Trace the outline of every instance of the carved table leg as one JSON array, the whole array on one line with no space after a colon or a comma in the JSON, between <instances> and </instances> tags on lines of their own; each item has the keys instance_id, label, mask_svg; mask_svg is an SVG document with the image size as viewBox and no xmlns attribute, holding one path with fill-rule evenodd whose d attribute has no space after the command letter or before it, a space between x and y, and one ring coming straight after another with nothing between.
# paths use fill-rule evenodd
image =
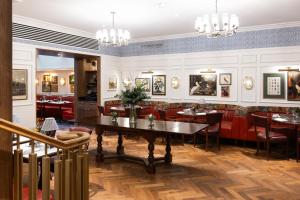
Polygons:
<instances>
[{"instance_id":1,"label":"carved table leg","mask_svg":"<svg viewBox=\"0 0 300 200\"><path fill-rule=\"evenodd\" d=\"M104 132L103 130L96 128L97 138L97 158L96 156L97 161L104 161L104 157L103 153L102 144L103 139L102 136Z\"/></svg>"},{"instance_id":2,"label":"carved table leg","mask_svg":"<svg viewBox=\"0 0 300 200\"><path fill-rule=\"evenodd\" d=\"M148 172L154 174L156 171L154 161L154 147L155 137L151 136L147 138L148 144L148 149L149 153L148 158L148 163L146 167Z\"/></svg>"},{"instance_id":3,"label":"carved table leg","mask_svg":"<svg viewBox=\"0 0 300 200\"><path fill-rule=\"evenodd\" d=\"M117 150L117 154L120 155L124 154L123 138L123 137L121 132L118 132L118 143Z\"/></svg>"},{"instance_id":4,"label":"carved table leg","mask_svg":"<svg viewBox=\"0 0 300 200\"><path fill-rule=\"evenodd\" d=\"M165 159L165 163L170 164L172 161L171 146L171 138L169 134L167 134L166 137L166 150Z\"/></svg>"}]
</instances>

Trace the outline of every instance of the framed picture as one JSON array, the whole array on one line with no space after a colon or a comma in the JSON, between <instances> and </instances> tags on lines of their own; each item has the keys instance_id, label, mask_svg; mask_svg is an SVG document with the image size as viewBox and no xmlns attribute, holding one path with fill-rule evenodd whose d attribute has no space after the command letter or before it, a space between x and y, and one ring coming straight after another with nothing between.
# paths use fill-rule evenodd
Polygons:
<instances>
[{"instance_id":1,"label":"framed picture","mask_svg":"<svg viewBox=\"0 0 300 200\"><path fill-rule=\"evenodd\" d=\"M76 75L73 74L69 75L69 83L70 85L74 85L75 83L75 76Z\"/></svg>"},{"instance_id":2,"label":"framed picture","mask_svg":"<svg viewBox=\"0 0 300 200\"><path fill-rule=\"evenodd\" d=\"M217 75L215 74L202 74L200 75L190 75L190 81L189 79L190 84L189 86L190 92L189 90L190 96L217 96Z\"/></svg>"},{"instance_id":3,"label":"framed picture","mask_svg":"<svg viewBox=\"0 0 300 200\"><path fill-rule=\"evenodd\" d=\"M58 84L51 84L51 92L58 92Z\"/></svg>"},{"instance_id":4,"label":"framed picture","mask_svg":"<svg viewBox=\"0 0 300 200\"><path fill-rule=\"evenodd\" d=\"M232 77L231 73L220 73L219 78L219 84L222 85L231 85L232 83Z\"/></svg>"},{"instance_id":5,"label":"framed picture","mask_svg":"<svg viewBox=\"0 0 300 200\"><path fill-rule=\"evenodd\" d=\"M288 100L291 101L300 101L300 72L288 72Z\"/></svg>"},{"instance_id":6,"label":"framed picture","mask_svg":"<svg viewBox=\"0 0 300 200\"><path fill-rule=\"evenodd\" d=\"M42 84L42 92L51 92L51 82L47 81L43 81Z\"/></svg>"},{"instance_id":7,"label":"framed picture","mask_svg":"<svg viewBox=\"0 0 300 200\"><path fill-rule=\"evenodd\" d=\"M150 92L151 89L150 86L151 88L150 83L150 78L136 78L135 81L135 85L137 86L141 86L146 92Z\"/></svg>"},{"instance_id":8,"label":"framed picture","mask_svg":"<svg viewBox=\"0 0 300 200\"><path fill-rule=\"evenodd\" d=\"M43 76L43 81L46 82L51 82L51 75L50 74L46 74L44 75Z\"/></svg>"},{"instance_id":9,"label":"framed picture","mask_svg":"<svg viewBox=\"0 0 300 200\"><path fill-rule=\"evenodd\" d=\"M263 98L266 99L284 99L285 97L285 77L283 73L264 73L263 76Z\"/></svg>"},{"instance_id":10,"label":"framed picture","mask_svg":"<svg viewBox=\"0 0 300 200\"><path fill-rule=\"evenodd\" d=\"M221 86L221 97L230 97L230 86Z\"/></svg>"},{"instance_id":11,"label":"framed picture","mask_svg":"<svg viewBox=\"0 0 300 200\"><path fill-rule=\"evenodd\" d=\"M108 89L111 90L116 90L117 88L117 77L110 77L108 81Z\"/></svg>"},{"instance_id":12,"label":"framed picture","mask_svg":"<svg viewBox=\"0 0 300 200\"><path fill-rule=\"evenodd\" d=\"M166 95L166 75L153 75L152 78L152 95Z\"/></svg>"},{"instance_id":13,"label":"framed picture","mask_svg":"<svg viewBox=\"0 0 300 200\"><path fill-rule=\"evenodd\" d=\"M73 84L71 85L70 86L70 93L74 93L75 91L75 85Z\"/></svg>"},{"instance_id":14,"label":"framed picture","mask_svg":"<svg viewBox=\"0 0 300 200\"><path fill-rule=\"evenodd\" d=\"M28 85L28 76L27 69L14 69L12 73L12 90L13 100L26 100L28 97L28 89L27 91Z\"/></svg>"},{"instance_id":15,"label":"framed picture","mask_svg":"<svg viewBox=\"0 0 300 200\"><path fill-rule=\"evenodd\" d=\"M51 76L51 84L58 84L58 76Z\"/></svg>"}]
</instances>

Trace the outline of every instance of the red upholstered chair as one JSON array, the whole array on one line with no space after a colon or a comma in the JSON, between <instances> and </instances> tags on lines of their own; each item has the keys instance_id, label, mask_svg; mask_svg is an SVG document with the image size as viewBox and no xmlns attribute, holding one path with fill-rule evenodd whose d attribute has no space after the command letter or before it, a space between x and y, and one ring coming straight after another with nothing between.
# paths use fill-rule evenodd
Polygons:
<instances>
[{"instance_id":1,"label":"red upholstered chair","mask_svg":"<svg viewBox=\"0 0 300 200\"><path fill-rule=\"evenodd\" d=\"M159 113L160 120L165 121L166 121L166 111L162 109L158 109L158 113Z\"/></svg>"},{"instance_id":2,"label":"red upholstered chair","mask_svg":"<svg viewBox=\"0 0 300 200\"><path fill-rule=\"evenodd\" d=\"M258 155L260 148L260 143L262 142L266 144L267 150L267 158L269 161L269 157L271 150L271 143L285 143L286 145L286 155L288 158L288 150L289 146L288 141L288 137L284 134L277 132L271 130L271 126L270 125L271 123L267 116L263 116L252 114L253 122L257 140L257 150L256 155Z\"/></svg>"},{"instance_id":3,"label":"red upholstered chair","mask_svg":"<svg viewBox=\"0 0 300 200\"><path fill-rule=\"evenodd\" d=\"M200 133L201 135L205 136L205 150L207 150L208 144L208 138L211 137L215 137L217 138L217 142L218 150L220 150L220 138L221 126L223 117L223 113L217 112L215 113L207 113L206 116L206 121L205 123L209 124L209 127L205 130ZM194 146L196 146L197 133L194 136Z\"/></svg>"}]
</instances>

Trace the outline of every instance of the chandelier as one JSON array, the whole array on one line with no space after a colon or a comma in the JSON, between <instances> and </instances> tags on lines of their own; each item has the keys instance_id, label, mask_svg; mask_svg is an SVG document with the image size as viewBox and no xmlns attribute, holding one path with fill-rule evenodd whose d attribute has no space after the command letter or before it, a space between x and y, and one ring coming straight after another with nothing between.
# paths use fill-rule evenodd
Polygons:
<instances>
[{"instance_id":1,"label":"chandelier","mask_svg":"<svg viewBox=\"0 0 300 200\"><path fill-rule=\"evenodd\" d=\"M115 28L115 12L111 12L112 16L112 25L111 29L108 29L104 28L101 30L97 31L96 35L96 39L98 40L99 47L106 46L123 46L128 45L128 41L130 40L130 34L128 30L118 29L120 28Z\"/></svg>"},{"instance_id":2,"label":"chandelier","mask_svg":"<svg viewBox=\"0 0 300 200\"><path fill-rule=\"evenodd\" d=\"M239 26L239 20L237 16L238 15L233 14L229 15L228 13L218 13L218 4L217 0L216 0L215 11L216 12L210 15L207 14L202 17L198 17L195 23L195 29L202 35L206 35L208 39L209 38L226 37L234 35L236 33Z\"/></svg>"}]
</instances>

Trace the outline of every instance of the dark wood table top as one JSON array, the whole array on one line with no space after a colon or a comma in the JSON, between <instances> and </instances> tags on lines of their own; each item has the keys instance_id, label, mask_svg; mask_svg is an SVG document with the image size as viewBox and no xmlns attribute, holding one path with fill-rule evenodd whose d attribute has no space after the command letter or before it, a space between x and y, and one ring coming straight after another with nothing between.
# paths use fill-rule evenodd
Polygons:
<instances>
[{"instance_id":1,"label":"dark wood table top","mask_svg":"<svg viewBox=\"0 0 300 200\"><path fill-rule=\"evenodd\" d=\"M202 116L206 116L206 112L195 112L191 111L191 112L178 111L177 113L178 115L187 116L193 117Z\"/></svg>"},{"instance_id":2,"label":"dark wood table top","mask_svg":"<svg viewBox=\"0 0 300 200\"><path fill-rule=\"evenodd\" d=\"M291 115L292 114L282 114L278 115L272 116L272 119L273 121L287 124L298 126L300 126L300 117L296 117Z\"/></svg>"},{"instance_id":3,"label":"dark wood table top","mask_svg":"<svg viewBox=\"0 0 300 200\"><path fill-rule=\"evenodd\" d=\"M165 121L161 121L155 120L154 122L154 126L150 127L149 125L149 121L145 119L137 119L137 124L133 125L129 123L129 118L121 117L117 118L117 123L112 122L112 118L109 116L100 116L102 117L86 118L84 121L90 125L98 126L103 127L109 127L110 129L121 130L132 130L144 132L150 132L169 133L174 134L174 133L190 135L194 134L208 127L210 125L206 124L190 123L181 122Z\"/></svg>"},{"instance_id":4,"label":"dark wood table top","mask_svg":"<svg viewBox=\"0 0 300 200\"><path fill-rule=\"evenodd\" d=\"M125 108L129 108L131 107L117 106L112 106L114 107L110 107L110 111L123 112L125 112ZM135 106L136 110L137 108L140 109L144 109L140 106Z\"/></svg>"}]
</instances>

